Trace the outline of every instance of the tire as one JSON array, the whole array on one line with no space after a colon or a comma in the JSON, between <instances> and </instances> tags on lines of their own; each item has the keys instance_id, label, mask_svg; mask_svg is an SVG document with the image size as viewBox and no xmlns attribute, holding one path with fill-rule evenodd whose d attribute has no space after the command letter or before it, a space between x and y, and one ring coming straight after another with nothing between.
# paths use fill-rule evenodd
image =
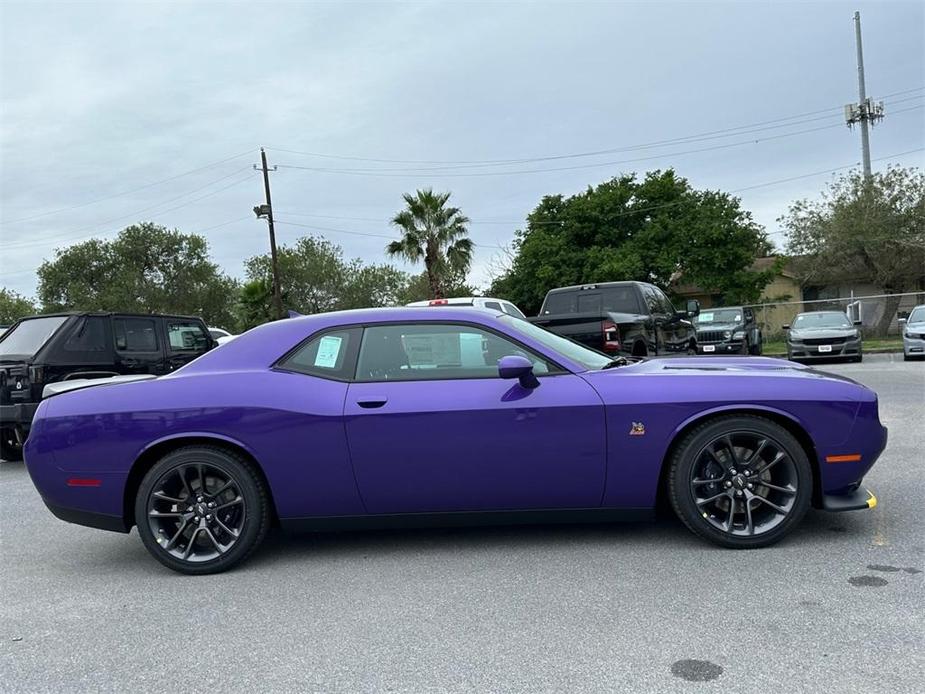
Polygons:
<instances>
[{"instance_id":1,"label":"tire","mask_svg":"<svg viewBox=\"0 0 925 694\"><path fill-rule=\"evenodd\" d=\"M683 523L696 535L717 545L735 549L750 549L772 545L788 534L801 520L810 506L813 482L812 470L808 457L799 442L783 427L763 417L751 415L728 415L709 420L687 433L675 448L669 462L668 495L675 512ZM707 473L714 464L723 476L694 477ZM721 452L729 450L726 440L732 440L732 456ZM780 452L785 454L778 462L772 460ZM704 453L709 447L714 452L710 456ZM732 476L728 469L735 469L737 474ZM776 492L765 485L775 485Z\"/></svg>"},{"instance_id":2,"label":"tire","mask_svg":"<svg viewBox=\"0 0 925 694\"><path fill-rule=\"evenodd\" d=\"M751 345L751 354L755 356L761 356L763 351L762 343L759 338L759 342L755 345Z\"/></svg>"},{"instance_id":3,"label":"tire","mask_svg":"<svg viewBox=\"0 0 925 694\"><path fill-rule=\"evenodd\" d=\"M23 457L22 447L18 443L13 429L9 428L3 428L0 432L0 459L7 462L17 462L22 461Z\"/></svg>"},{"instance_id":4,"label":"tire","mask_svg":"<svg viewBox=\"0 0 925 694\"><path fill-rule=\"evenodd\" d=\"M194 575L212 574L225 571L242 562L256 550L266 535L271 519L268 490L250 462L240 455L218 447L197 445L180 448L165 455L145 475L136 494L134 514L139 535L146 548L157 560L174 571ZM219 512L227 509L224 518Z\"/></svg>"}]
</instances>

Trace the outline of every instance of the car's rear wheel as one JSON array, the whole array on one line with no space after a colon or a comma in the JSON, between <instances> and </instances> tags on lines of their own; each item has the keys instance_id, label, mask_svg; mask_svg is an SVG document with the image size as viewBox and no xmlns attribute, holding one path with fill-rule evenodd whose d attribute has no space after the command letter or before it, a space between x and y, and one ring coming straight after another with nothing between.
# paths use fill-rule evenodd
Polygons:
<instances>
[{"instance_id":1,"label":"car's rear wheel","mask_svg":"<svg viewBox=\"0 0 925 694\"><path fill-rule=\"evenodd\" d=\"M270 525L270 506L266 487L249 462L233 452L210 446L189 446L171 452L158 461L145 476L136 495L135 518L139 534L145 546L156 559L173 570L188 574L206 574L224 571L246 559L261 543Z\"/></svg>"},{"instance_id":2,"label":"car's rear wheel","mask_svg":"<svg viewBox=\"0 0 925 694\"><path fill-rule=\"evenodd\" d=\"M785 428L765 418L749 415L732 415L711 420L690 431L676 448L671 460L668 480L670 500L678 516L695 534L714 543L731 548L757 548L775 543L792 530L809 508L812 489L812 473L809 460L801 445Z\"/></svg>"}]
</instances>

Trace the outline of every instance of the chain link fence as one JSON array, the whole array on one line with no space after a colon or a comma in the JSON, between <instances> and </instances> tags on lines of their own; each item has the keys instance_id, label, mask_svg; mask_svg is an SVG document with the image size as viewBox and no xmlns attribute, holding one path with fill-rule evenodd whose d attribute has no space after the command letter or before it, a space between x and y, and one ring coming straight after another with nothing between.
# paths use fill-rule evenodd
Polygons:
<instances>
[{"instance_id":1,"label":"chain link fence","mask_svg":"<svg viewBox=\"0 0 925 694\"><path fill-rule=\"evenodd\" d=\"M776 341L785 339L784 325L789 325L799 313L813 311L837 310L845 313L853 320L861 320L861 328L865 337L898 337L900 333L898 318L905 317L914 306L925 303L925 292L910 292L899 294L839 297L806 301L792 301L750 305L755 311L765 341Z\"/></svg>"}]
</instances>

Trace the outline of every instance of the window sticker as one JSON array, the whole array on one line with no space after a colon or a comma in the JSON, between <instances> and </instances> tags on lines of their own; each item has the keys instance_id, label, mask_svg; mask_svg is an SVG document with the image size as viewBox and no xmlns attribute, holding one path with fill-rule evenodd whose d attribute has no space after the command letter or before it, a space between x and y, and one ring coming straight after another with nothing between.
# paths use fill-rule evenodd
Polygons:
<instances>
[{"instance_id":1,"label":"window sticker","mask_svg":"<svg viewBox=\"0 0 925 694\"><path fill-rule=\"evenodd\" d=\"M328 335L321 338L315 360L314 365L318 367L329 368L336 368L337 361L343 339L342 337Z\"/></svg>"}]
</instances>

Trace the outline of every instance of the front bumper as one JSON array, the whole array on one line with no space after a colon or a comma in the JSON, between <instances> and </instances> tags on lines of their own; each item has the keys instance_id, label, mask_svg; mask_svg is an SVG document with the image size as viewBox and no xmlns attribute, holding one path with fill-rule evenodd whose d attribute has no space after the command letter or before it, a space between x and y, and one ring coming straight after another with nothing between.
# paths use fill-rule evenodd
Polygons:
<instances>
[{"instance_id":1,"label":"front bumper","mask_svg":"<svg viewBox=\"0 0 925 694\"><path fill-rule=\"evenodd\" d=\"M821 345L807 345L803 343L792 343L788 341L787 346L788 357L792 359L808 360L819 359L828 359L844 357L855 357L862 354L862 341L858 339L839 344ZM831 347L827 352L825 347Z\"/></svg>"},{"instance_id":2,"label":"front bumper","mask_svg":"<svg viewBox=\"0 0 925 694\"><path fill-rule=\"evenodd\" d=\"M740 340L731 340L718 343L697 343L697 354L741 354L743 349L743 342Z\"/></svg>"},{"instance_id":3,"label":"front bumper","mask_svg":"<svg viewBox=\"0 0 925 694\"><path fill-rule=\"evenodd\" d=\"M876 496L866 488L860 487L847 495L822 495L822 508L827 511L837 512L872 509L876 507L878 503Z\"/></svg>"},{"instance_id":4,"label":"front bumper","mask_svg":"<svg viewBox=\"0 0 925 694\"><path fill-rule=\"evenodd\" d=\"M0 426L7 427L21 427L28 429L33 419L39 403L13 403L0 405Z\"/></svg>"},{"instance_id":5,"label":"front bumper","mask_svg":"<svg viewBox=\"0 0 925 694\"><path fill-rule=\"evenodd\" d=\"M904 335L903 338L903 351L906 356L925 356L925 339L919 338L910 338Z\"/></svg>"}]
</instances>

